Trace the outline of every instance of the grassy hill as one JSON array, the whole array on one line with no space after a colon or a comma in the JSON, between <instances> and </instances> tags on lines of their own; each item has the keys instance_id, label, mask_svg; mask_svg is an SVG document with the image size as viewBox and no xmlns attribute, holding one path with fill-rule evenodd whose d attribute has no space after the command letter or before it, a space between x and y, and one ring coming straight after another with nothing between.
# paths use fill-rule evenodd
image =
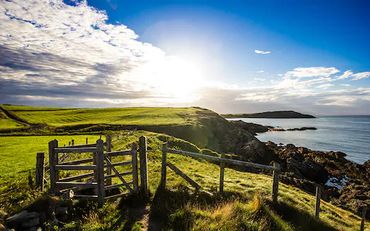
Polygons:
<instances>
[{"instance_id":1,"label":"grassy hill","mask_svg":"<svg viewBox=\"0 0 370 231\"><path fill-rule=\"evenodd\" d=\"M132 108L109 108L91 109L61 108L39 107L24 106L2 105L2 107L22 119L34 124L45 124L49 126L59 127L79 125L107 124L108 125L179 125L192 124L196 118L196 113L202 110L198 108L164 108L158 107L152 108L148 107Z\"/></svg>"},{"instance_id":2,"label":"grassy hill","mask_svg":"<svg viewBox=\"0 0 370 231\"><path fill-rule=\"evenodd\" d=\"M14 120L8 117L4 112L0 110L0 129L13 129L24 128L25 126L25 125Z\"/></svg>"},{"instance_id":3,"label":"grassy hill","mask_svg":"<svg viewBox=\"0 0 370 231\"><path fill-rule=\"evenodd\" d=\"M217 152L230 153L243 157L243 153L235 153L235 150L247 150L253 154L259 151L244 144L249 143L260 144L255 138L227 121L216 113L203 108L129 108L81 109L0 105L6 112L2 111L1 118L7 123L1 123L0 152L0 224L5 212L12 214L23 209L40 198L45 198L45 194L33 189L33 179L36 153L42 151L46 152L48 140L58 139L61 147L74 138L76 144L83 144L87 136L92 143L102 134L113 133L113 150L126 149L143 134L148 138L149 153L150 189L152 194L149 200L145 201L141 198L125 197L120 200L107 203L102 209L98 209L94 203L78 203L62 230L138 230L145 228L152 230L162 229L167 230L338 230L351 230L358 229L360 220L357 215L324 202L322 206L321 221L316 220L312 215L314 210L314 196L289 185L281 184L278 204L272 204L270 200L271 186L271 176L244 172L227 169L225 173L225 194L217 193L219 170L218 166L205 161L199 161L192 158L169 154L168 160L184 171L202 186L201 192L195 192L186 182L169 170L167 191L157 190L160 178L161 160L160 146L167 141L172 148L217 155Z\"/></svg>"},{"instance_id":4,"label":"grassy hill","mask_svg":"<svg viewBox=\"0 0 370 231\"><path fill-rule=\"evenodd\" d=\"M202 186L202 190L197 192L176 174L168 169L167 187L166 191L157 190L160 178L161 160L160 146L166 140L171 148L200 152L205 151L186 141L162 134L143 131L123 131L118 139L113 135L113 144L114 150L126 149L142 135L148 137L149 154L150 190L153 194L148 202L139 198L125 197L121 200L108 202L102 209L98 209L91 203L81 203L77 205L76 212L64 226L64 230L139 230L143 228L153 229L158 228L169 230L311 230L353 230L358 229L360 220L358 216L325 202L322 203L321 221L314 219L314 197L296 188L284 184L280 185L279 203L275 206L270 202L271 184L271 176L260 174L241 172L226 168L225 177L225 193L221 195L217 192L219 171L218 166L205 161L200 161L187 157L169 154L168 161L174 164L185 172ZM38 192L32 190L27 182L27 168L5 168L0 170L14 176L0 178L0 207L9 212L14 212L34 201L38 197L43 196ZM26 157L31 161L37 151L44 151L47 146L47 141L54 138L58 139L62 145L72 139L76 140L76 144L84 142L85 136L44 137L27 137L27 141L21 140L17 137L4 137L7 143L11 142L15 144L12 148L3 152L13 157L10 162L15 166L22 166ZM17 145L17 141L23 141L26 146ZM0 162L4 162L4 155L0 155ZM90 140L97 139L93 135Z\"/></svg>"}]
</instances>

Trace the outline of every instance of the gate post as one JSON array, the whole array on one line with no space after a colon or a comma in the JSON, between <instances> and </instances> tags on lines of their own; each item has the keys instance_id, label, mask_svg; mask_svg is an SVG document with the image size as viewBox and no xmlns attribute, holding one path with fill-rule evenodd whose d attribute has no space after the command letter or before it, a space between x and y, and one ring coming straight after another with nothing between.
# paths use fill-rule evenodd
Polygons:
<instances>
[{"instance_id":1,"label":"gate post","mask_svg":"<svg viewBox=\"0 0 370 231\"><path fill-rule=\"evenodd\" d=\"M56 170L55 165L59 164L58 163L58 155L55 151L54 149L57 147L58 147L58 142L56 139L49 142L49 158L50 176L50 193L53 195L55 195L58 191L56 187L56 183L59 178L58 170Z\"/></svg>"},{"instance_id":2,"label":"gate post","mask_svg":"<svg viewBox=\"0 0 370 231\"><path fill-rule=\"evenodd\" d=\"M223 193L224 185L224 178L225 164L223 160L221 160L220 167L220 179L219 192L222 193ZM225 158L225 154L221 154L221 157L222 159Z\"/></svg>"},{"instance_id":3,"label":"gate post","mask_svg":"<svg viewBox=\"0 0 370 231\"><path fill-rule=\"evenodd\" d=\"M164 143L162 147L162 162L161 177L161 181L160 185L162 189L165 189L166 187L166 169L167 163L166 165L167 153L167 143Z\"/></svg>"},{"instance_id":4,"label":"gate post","mask_svg":"<svg viewBox=\"0 0 370 231\"><path fill-rule=\"evenodd\" d=\"M105 193L104 188L104 145L102 140L100 138L96 143L96 151L95 155L96 163L96 171L97 190L98 196L98 206L101 207L103 206L104 202Z\"/></svg>"},{"instance_id":5,"label":"gate post","mask_svg":"<svg viewBox=\"0 0 370 231\"><path fill-rule=\"evenodd\" d=\"M112 141L111 135L106 135L106 148L107 152L111 152L112 145L111 143L111 139ZM112 173L112 169L110 165L108 165L107 168L107 175L111 175ZM108 178L107 181L107 185L111 185L112 183L112 178ZM109 155L107 155L107 157L111 162L111 156Z\"/></svg>"},{"instance_id":6,"label":"gate post","mask_svg":"<svg viewBox=\"0 0 370 231\"><path fill-rule=\"evenodd\" d=\"M133 171L132 169L133 175L133 188L135 192L138 192L138 169L137 152L137 146L134 142L132 145L131 153L132 157L132 165Z\"/></svg>"},{"instance_id":7,"label":"gate post","mask_svg":"<svg viewBox=\"0 0 370 231\"><path fill-rule=\"evenodd\" d=\"M315 218L319 219L320 207L321 191L320 187L318 186L316 186L316 195L315 200L316 198L315 205Z\"/></svg>"},{"instance_id":8,"label":"gate post","mask_svg":"<svg viewBox=\"0 0 370 231\"><path fill-rule=\"evenodd\" d=\"M37 152L36 163L36 178L35 180L36 188L39 188L42 192L44 189L44 176L45 172L44 163L44 154L43 152L39 152L38 154Z\"/></svg>"},{"instance_id":9,"label":"gate post","mask_svg":"<svg viewBox=\"0 0 370 231\"><path fill-rule=\"evenodd\" d=\"M147 141L145 136L141 136L139 139L139 147L140 167L140 179L141 183L140 187L142 192L147 196L149 195L148 184L148 174L147 155Z\"/></svg>"},{"instance_id":10,"label":"gate post","mask_svg":"<svg viewBox=\"0 0 370 231\"><path fill-rule=\"evenodd\" d=\"M272 193L272 200L274 203L277 202L278 196L279 177L280 171L280 166L277 162L273 162L273 166L275 169L273 171L273 176Z\"/></svg>"}]
</instances>

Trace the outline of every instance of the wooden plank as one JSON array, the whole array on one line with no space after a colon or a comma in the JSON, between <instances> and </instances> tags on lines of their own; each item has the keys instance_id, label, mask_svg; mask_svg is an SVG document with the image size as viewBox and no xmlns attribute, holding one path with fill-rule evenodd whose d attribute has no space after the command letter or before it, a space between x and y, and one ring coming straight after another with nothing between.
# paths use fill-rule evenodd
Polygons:
<instances>
[{"instance_id":1,"label":"wooden plank","mask_svg":"<svg viewBox=\"0 0 370 231\"><path fill-rule=\"evenodd\" d=\"M275 204L277 202L278 194L279 178L280 170L280 166L277 162L273 162L273 166L275 170L273 172L273 177L272 175L273 180L272 187L272 200Z\"/></svg>"},{"instance_id":2,"label":"wooden plank","mask_svg":"<svg viewBox=\"0 0 370 231\"><path fill-rule=\"evenodd\" d=\"M79 199L87 199L91 200L91 199L95 200L99 198L98 197L97 195L81 195L77 194L77 196L75 193L74 198Z\"/></svg>"},{"instance_id":3,"label":"wooden plank","mask_svg":"<svg viewBox=\"0 0 370 231\"><path fill-rule=\"evenodd\" d=\"M94 173L85 173L87 174L83 174L75 176L68 177L60 179L59 181L64 182L70 181L83 179L89 177L93 177L94 175Z\"/></svg>"},{"instance_id":4,"label":"wooden plank","mask_svg":"<svg viewBox=\"0 0 370 231\"><path fill-rule=\"evenodd\" d=\"M145 136L141 136L140 138L139 136L139 149L140 169L140 177L141 187L141 191L147 196L149 195L148 182L148 174L147 155L147 141Z\"/></svg>"},{"instance_id":5,"label":"wooden plank","mask_svg":"<svg viewBox=\"0 0 370 231\"><path fill-rule=\"evenodd\" d=\"M55 165L57 165L58 161L57 153L54 152L55 148L58 146L58 142L57 140L53 140L49 142L49 157L50 175L50 193L53 195L57 194L56 183L58 179L58 172L55 168Z\"/></svg>"},{"instance_id":6,"label":"wooden plank","mask_svg":"<svg viewBox=\"0 0 370 231\"><path fill-rule=\"evenodd\" d=\"M362 211L362 218L360 226L360 231L364 231L365 229L365 222L366 218L367 206L363 206Z\"/></svg>"},{"instance_id":7,"label":"wooden plank","mask_svg":"<svg viewBox=\"0 0 370 231\"><path fill-rule=\"evenodd\" d=\"M124 179L121 175L120 177L120 174L118 170L113 166L111 166L113 171L114 171L117 176L126 187L127 188L128 188L131 193L134 192L132 188L130 186ZM111 165L111 164L110 160L106 157L105 156L107 163Z\"/></svg>"},{"instance_id":8,"label":"wooden plank","mask_svg":"<svg viewBox=\"0 0 370 231\"><path fill-rule=\"evenodd\" d=\"M166 187L166 169L167 155L168 147L167 149L167 144L165 144L167 143L163 144L162 149L162 162L161 177L161 181L160 183L162 188L165 189Z\"/></svg>"},{"instance_id":9,"label":"wooden plank","mask_svg":"<svg viewBox=\"0 0 370 231\"><path fill-rule=\"evenodd\" d=\"M221 159L220 168L220 176L219 191L221 193L223 193L224 185L224 174L225 168L225 164ZM224 159L225 154L222 154L222 159Z\"/></svg>"},{"instance_id":10,"label":"wooden plank","mask_svg":"<svg viewBox=\"0 0 370 231\"><path fill-rule=\"evenodd\" d=\"M232 160L232 159L216 157L203 154L185 151L180 150L168 149L168 152L171 153L175 154L179 154L191 157L203 159L211 161L219 162L224 161L224 163L233 165L237 165L241 166L250 167L268 170L274 170L276 169L272 166L265 165L249 162L237 160Z\"/></svg>"},{"instance_id":11,"label":"wooden plank","mask_svg":"<svg viewBox=\"0 0 370 231\"><path fill-rule=\"evenodd\" d=\"M132 171L128 171L130 172L125 172L118 174L121 176L132 175ZM118 177L116 174L113 174L109 175L105 175L105 179L111 178Z\"/></svg>"},{"instance_id":12,"label":"wooden plank","mask_svg":"<svg viewBox=\"0 0 370 231\"><path fill-rule=\"evenodd\" d=\"M58 153L81 153L92 152L96 152L96 148L94 147L84 147L80 148L70 147L63 147L59 148L55 148L55 152Z\"/></svg>"},{"instance_id":13,"label":"wooden plank","mask_svg":"<svg viewBox=\"0 0 370 231\"><path fill-rule=\"evenodd\" d=\"M117 184L105 186L105 190L109 190L122 187L123 186L125 186L125 184L121 183L122 184ZM133 184L133 181L129 181L131 182L126 182L129 184Z\"/></svg>"},{"instance_id":14,"label":"wooden plank","mask_svg":"<svg viewBox=\"0 0 370 231\"><path fill-rule=\"evenodd\" d=\"M193 180L189 177L183 172L174 165L169 162L167 162L167 166L171 169L177 174L187 181L190 184L197 190L199 190L201 188L200 185Z\"/></svg>"},{"instance_id":15,"label":"wooden plank","mask_svg":"<svg viewBox=\"0 0 370 231\"><path fill-rule=\"evenodd\" d=\"M91 147L92 148L96 148L96 144L83 144L81 145L67 146L62 147L65 148L87 148Z\"/></svg>"},{"instance_id":16,"label":"wooden plank","mask_svg":"<svg viewBox=\"0 0 370 231\"><path fill-rule=\"evenodd\" d=\"M127 195L127 193L119 193L121 194L117 194L105 197L106 200L113 199L119 197L121 197Z\"/></svg>"},{"instance_id":17,"label":"wooden plank","mask_svg":"<svg viewBox=\"0 0 370 231\"><path fill-rule=\"evenodd\" d=\"M87 159L82 159L66 162L62 162L59 164L64 165L77 165L79 164L88 163L93 161L93 158L85 158Z\"/></svg>"},{"instance_id":18,"label":"wooden plank","mask_svg":"<svg viewBox=\"0 0 370 231\"><path fill-rule=\"evenodd\" d=\"M55 168L57 170L94 170L98 167L95 165L56 165Z\"/></svg>"},{"instance_id":19,"label":"wooden plank","mask_svg":"<svg viewBox=\"0 0 370 231\"><path fill-rule=\"evenodd\" d=\"M133 142L131 151L132 155L132 168L133 176L132 174L133 180L133 190L136 192L138 192L138 169L137 152L137 145L134 143Z\"/></svg>"},{"instance_id":20,"label":"wooden plank","mask_svg":"<svg viewBox=\"0 0 370 231\"><path fill-rule=\"evenodd\" d=\"M96 167L97 175L97 181L98 187L97 185L98 197L98 203L99 207L102 207L104 204L105 195L104 186L104 147L103 140L99 139L96 143L96 157L97 169Z\"/></svg>"},{"instance_id":21,"label":"wooden plank","mask_svg":"<svg viewBox=\"0 0 370 231\"><path fill-rule=\"evenodd\" d=\"M112 163L110 159L111 164L109 166L108 164L104 165L104 167L108 167L111 166L111 167L122 166L131 165L132 163L132 161L125 161Z\"/></svg>"},{"instance_id":22,"label":"wooden plank","mask_svg":"<svg viewBox=\"0 0 370 231\"><path fill-rule=\"evenodd\" d=\"M320 187L318 186L316 186L316 193L315 208L315 218L319 219L320 208L321 192Z\"/></svg>"},{"instance_id":23,"label":"wooden plank","mask_svg":"<svg viewBox=\"0 0 370 231\"><path fill-rule=\"evenodd\" d=\"M131 155L131 150L124 150L122 151L114 151L106 152L105 155L113 157L114 156L130 155Z\"/></svg>"},{"instance_id":24,"label":"wooden plank","mask_svg":"<svg viewBox=\"0 0 370 231\"><path fill-rule=\"evenodd\" d=\"M107 153L111 152L111 148L112 148L111 142L112 140L111 135L106 135L106 149ZM111 167L109 166L107 166L106 173L109 175L111 175L112 171ZM106 181L107 184L110 185L112 184L111 178L108 178ZM111 161L111 157L112 156L106 155L110 161Z\"/></svg>"},{"instance_id":25,"label":"wooden plank","mask_svg":"<svg viewBox=\"0 0 370 231\"><path fill-rule=\"evenodd\" d=\"M45 176L44 159L44 154L43 152L39 152L38 154L37 152L36 163L36 173L35 182L36 188L39 188L42 192L44 189L44 180Z\"/></svg>"},{"instance_id":26,"label":"wooden plank","mask_svg":"<svg viewBox=\"0 0 370 231\"><path fill-rule=\"evenodd\" d=\"M60 181L56 182L57 187L61 187L66 188L72 187L87 188L91 188L96 187L97 183L95 182L65 182Z\"/></svg>"}]
</instances>

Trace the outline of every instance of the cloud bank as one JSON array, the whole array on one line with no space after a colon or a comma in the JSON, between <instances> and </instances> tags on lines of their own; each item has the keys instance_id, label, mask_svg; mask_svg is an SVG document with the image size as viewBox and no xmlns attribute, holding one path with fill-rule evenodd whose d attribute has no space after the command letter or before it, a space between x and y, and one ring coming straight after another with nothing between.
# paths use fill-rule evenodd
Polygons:
<instances>
[{"instance_id":1,"label":"cloud bank","mask_svg":"<svg viewBox=\"0 0 370 231\"><path fill-rule=\"evenodd\" d=\"M370 78L370 72L355 72L348 70L343 72L336 67L297 67L287 71L283 74L274 76L262 71L257 71L256 76L250 77L251 81L240 82L232 84L223 82L199 81L201 77L189 70L196 69L191 64L185 65L174 57L169 57L161 49L138 40L138 35L132 30L121 24L109 24L105 12L99 11L82 2L73 6L68 5L59 0L20 1L1 1L0 9L0 103L9 103L66 106L98 107L107 106L156 106L160 105L173 106L193 105L207 107L220 112L252 112L269 110L293 109L305 112L323 114L370 114L370 87L352 87L352 83ZM272 51L254 50L255 54L266 55ZM249 85L252 80L258 80L260 84L253 87Z\"/></svg>"}]
</instances>

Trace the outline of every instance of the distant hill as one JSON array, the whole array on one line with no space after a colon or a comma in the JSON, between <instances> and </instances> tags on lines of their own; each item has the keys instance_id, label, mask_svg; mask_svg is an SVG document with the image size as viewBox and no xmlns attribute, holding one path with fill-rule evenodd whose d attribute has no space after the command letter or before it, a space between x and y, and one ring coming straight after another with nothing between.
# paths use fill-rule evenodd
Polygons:
<instances>
[{"instance_id":1,"label":"distant hill","mask_svg":"<svg viewBox=\"0 0 370 231\"><path fill-rule=\"evenodd\" d=\"M269 111L267 112L256 113L246 114L223 114L222 116L226 118L315 118L314 116L293 111Z\"/></svg>"}]
</instances>

